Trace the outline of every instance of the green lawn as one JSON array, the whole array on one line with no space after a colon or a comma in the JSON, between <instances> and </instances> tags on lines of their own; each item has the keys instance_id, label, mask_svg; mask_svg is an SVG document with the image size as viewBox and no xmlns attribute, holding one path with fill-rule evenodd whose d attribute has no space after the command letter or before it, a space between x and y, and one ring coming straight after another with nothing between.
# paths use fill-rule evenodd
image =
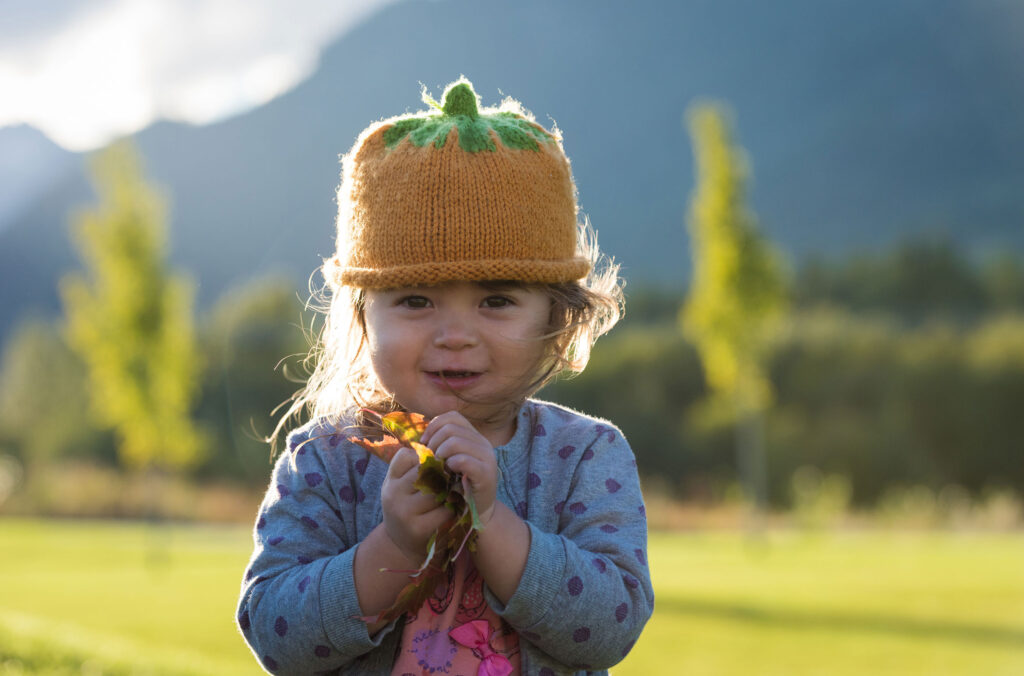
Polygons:
<instances>
[{"instance_id":1,"label":"green lawn","mask_svg":"<svg viewBox=\"0 0 1024 676\"><path fill-rule=\"evenodd\" d=\"M616 676L670 674L722 675L899 674L1024 674L1024 536L1019 534L903 533L876 532L809 536L798 533L772 533L754 543L735 533L652 535L650 553L657 596L657 612L634 651L614 672ZM0 674L251 674L260 672L231 623L240 576L250 552L248 529L204 527L151 527L133 524L0 520Z\"/></svg>"},{"instance_id":2,"label":"green lawn","mask_svg":"<svg viewBox=\"0 0 1024 676\"><path fill-rule=\"evenodd\" d=\"M872 533L807 536L799 533L775 533L755 543L734 534L655 535L650 542L650 554L656 593L656 613L633 653L617 674L812 675L999 675L1024 674L1024 538L1021 534L903 533Z\"/></svg>"}]
</instances>

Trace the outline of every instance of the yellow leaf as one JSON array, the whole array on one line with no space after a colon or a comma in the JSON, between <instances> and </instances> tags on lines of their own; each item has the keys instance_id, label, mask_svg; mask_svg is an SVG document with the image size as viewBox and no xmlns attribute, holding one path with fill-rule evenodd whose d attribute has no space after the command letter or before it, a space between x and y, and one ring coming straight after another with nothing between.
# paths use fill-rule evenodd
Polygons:
<instances>
[{"instance_id":1,"label":"yellow leaf","mask_svg":"<svg viewBox=\"0 0 1024 676\"><path fill-rule=\"evenodd\" d=\"M428 423L425 417L420 414L395 411L382 417L382 424L387 431L403 442L418 442Z\"/></svg>"},{"instance_id":2,"label":"yellow leaf","mask_svg":"<svg viewBox=\"0 0 1024 676\"><path fill-rule=\"evenodd\" d=\"M410 442L411 446L417 453L421 465L428 460L435 457L432 450L426 446L416 441Z\"/></svg>"}]
</instances>

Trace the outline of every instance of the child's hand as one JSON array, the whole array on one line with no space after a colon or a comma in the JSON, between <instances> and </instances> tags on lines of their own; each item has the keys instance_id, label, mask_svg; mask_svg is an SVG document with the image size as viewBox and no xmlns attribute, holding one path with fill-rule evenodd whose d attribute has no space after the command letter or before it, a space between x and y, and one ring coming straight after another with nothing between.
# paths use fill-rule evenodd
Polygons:
<instances>
[{"instance_id":1,"label":"child's hand","mask_svg":"<svg viewBox=\"0 0 1024 676\"><path fill-rule=\"evenodd\" d=\"M436 416L427 426L420 441L434 451L436 457L442 460L450 471L464 476L472 493L482 524L486 525L494 513L498 469L494 449L488 440L460 413L453 411Z\"/></svg>"},{"instance_id":2,"label":"child's hand","mask_svg":"<svg viewBox=\"0 0 1024 676\"><path fill-rule=\"evenodd\" d=\"M403 447L395 455L390 462L388 472L381 490L381 496L384 526L388 536L409 560L419 565L424 559L427 543L433 533L452 516L451 512L432 497L421 493L413 484L418 475L419 463L416 451Z\"/></svg>"}]
</instances>

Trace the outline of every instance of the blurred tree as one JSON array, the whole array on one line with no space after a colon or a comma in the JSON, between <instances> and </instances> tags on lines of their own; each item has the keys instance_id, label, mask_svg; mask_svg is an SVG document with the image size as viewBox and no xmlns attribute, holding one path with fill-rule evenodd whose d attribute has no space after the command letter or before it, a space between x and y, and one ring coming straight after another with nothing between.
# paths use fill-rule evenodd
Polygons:
<instances>
[{"instance_id":1,"label":"blurred tree","mask_svg":"<svg viewBox=\"0 0 1024 676\"><path fill-rule=\"evenodd\" d=\"M680 292L676 288L647 285L634 286L631 282L625 289L625 302L626 312L615 330L641 325L660 325L668 327L676 327L680 303Z\"/></svg>"},{"instance_id":2,"label":"blurred tree","mask_svg":"<svg viewBox=\"0 0 1024 676\"><path fill-rule=\"evenodd\" d=\"M1024 396L1024 317L1003 314L966 331L949 322L937 322L910 329L891 317L867 316L834 309L792 313L767 357L774 392L772 414L764 419L766 455L772 459L767 491L770 504L783 507L792 497L792 476L802 468L813 467L824 474L848 477L853 505L871 506L891 490L922 485L935 492L956 484L978 499L992 489L1010 489L1024 496L1024 463L1020 462L1020 439L1024 438L1024 417L1018 413ZM541 396L616 422L633 447L642 476L670 483L681 498L713 501L738 479L733 431L726 426L684 424L681 415L707 396L697 352L680 334L659 324L626 327L599 341L587 369L576 378L556 381L545 389Z\"/></svg>"},{"instance_id":3,"label":"blurred tree","mask_svg":"<svg viewBox=\"0 0 1024 676\"><path fill-rule=\"evenodd\" d=\"M801 266L794 291L794 302L801 307L836 305L859 311L881 312L894 315L910 325L936 319L952 319L962 324L981 321L992 311L1024 310L1024 270L1019 255L1004 252L977 265L972 264L963 249L944 236L932 234L921 234L901 242L891 250L853 255L830 261L820 256L809 259Z\"/></svg>"},{"instance_id":4,"label":"blurred tree","mask_svg":"<svg viewBox=\"0 0 1024 676\"><path fill-rule=\"evenodd\" d=\"M266 278L250 281L224 294L204 319L201 342L208 367L205 371L198 415L213 436L218 453L209 455L196 469L201 476L227 477L254 485L265 486L270 468L270 449L265 439L272 430L271 411L294 392L296 384L288 379L301 377L302 373L286 373L287 357L304 358L309 347L303 328L303 308L292 282L281 278Z\"/></svg>"},{"instance_id":5,"label":"blurred tree","mask_svg":"<svg viewBox=\"0 0 1024 676\"><path fill-rule=\"evenodd\" d=\"M898 248L887 260L888 273L893 278L894 304L897 310L904 315L919 319L926 315L947 314L962 318L977 312L984 304L984 295L977 276L963 255L946 237L931 236L911 239Z\"/></svg>"},{"instance_id":6,"label":"blurred tree","mask_svg":"<svg viewBox=\"0 0 1024 676\"><path fill-rule=\"evenodd\" d=\"M935 475L927 450L908 425L907 407L914 404L907 396L908 365L905 361L912 351L903 349L910 334L893 321L830 309L792 314L773 350L770 367L777 400L766 430L768 453L773 462L769 490L774 505L784 501L791 487L789 477L802 466L812 466L827 474L841 474L851 479L853 502L868 505L889 485L934 481Z\"/></svg>"},{"instance_id":7,"label":"blurred tree","mask_svg":"<svg viewBox=\"0 0 1024 676\"><path fill-rule=\"evenodd\" d=\"M88 367L91 407L100 422L116 431L120 460L131 467L182 467L198 462L204 451L203 436L189 416L199 383L200 366L191 315L194 290L187 278L169 273L162 258L166 244L164 201L143 177L137 152L128 142L120 142L97 154L92 161L92 177L100 199L95 208L77 215L71 232L86 268L85 274L73 273L62 279L61 290L65 311L67 340Z\"/></svg>"},{"instance_id":8,"label":"blurred tree","mask_svg":"<svg viewBox=\"0 0 1024 676\"><path fill-rule=\"evenodd\" d=\"M724 108L714 104L700 104L690 109L688 116L698 176L688 221L693 259L693 279L680 318L685 335L696 344L713 397L711 410L726 411L736 419L738 460L745 487L756 506L764 502L766 475L760 419L771 400L771 388L763 366L771 330L784 315L787 306L786 287L779 255L757 231L755 218L745 204L746 161L741 149L734 147Z\"/></svg>"},{"instance_id":9,"label":"blurred tree","mask_svg":"<svg viewBox=\"0 0 1024 676\"><path fill-rule=\"evenodd\" d=\"M6 346L0 364L0 436L7 440L6 446L33 472L36 468L43 470L48 463L71 458L82 458L109 464L116 463L111 436L99 429L88 413L88 397L85 368L81 361L69 348L61 337L59 329L50 322L39 320L27 320L18 326Z\"/></svg>"},{"instance_id":10,"label":"blurred tree","mask_svg":"<svg viewBox=\"0 0 1024 676\"><path fill-rule=\"evenodd\" d=\"M997 311L1016 310L1024 310L1024 263L1020 256L1007 252L1003 252L990 258L982 268L982 284L985 290L992 308Z\"/></svg>"},{"instance_id":11,"label":"blurred tree","mask_svg":"<svg viewBox=\"0 0 1024 676\"><path fill-rule=\"evenodd\" d=\"M577 377L558 379L543 390L541 397L611 420L619 425L635 452L639 470L646 476L658 476L666 480L699 481L706 476L707 464L718 466L722 454L702 453L703 446L688 441L683 423L685 410L705 395L698 358L691 345L684 340L675 325L619 327L613 333L597 342L586 370ZM681 493L690 488L677 483L674 487ZM725 472L732 478L733 470Z\"/></svg>"}]
</instances>

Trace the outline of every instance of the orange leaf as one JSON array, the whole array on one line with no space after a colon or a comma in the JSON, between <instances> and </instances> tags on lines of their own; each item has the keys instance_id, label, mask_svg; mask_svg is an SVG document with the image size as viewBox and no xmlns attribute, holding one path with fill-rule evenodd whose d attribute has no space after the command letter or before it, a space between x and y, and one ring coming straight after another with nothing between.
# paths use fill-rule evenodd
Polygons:
<instances>
[{"instance_id":1,"label":"orange leaf","mask_svg":"<svg viewBox=\"0 0 1024 676\"><path fill-rule=\"evenodd\" d=\"M421 414L396 411L382 417L382 423L385 429L404 443L418 442L429 422Z\"/></svg>"},{"instance_id":2,"label":"orange leaf","mask_svg":"<svg viewBox=\"0 0 1024 676\"><path fill-rule=\"evenodd\" d=\"M349 441L358 445L372 453L385 462L389 464L393 457L402 446L398 439L390 436L386 436L379 440L370 440L353 437L349 437Z\"/></svg>"}]
</instances>

